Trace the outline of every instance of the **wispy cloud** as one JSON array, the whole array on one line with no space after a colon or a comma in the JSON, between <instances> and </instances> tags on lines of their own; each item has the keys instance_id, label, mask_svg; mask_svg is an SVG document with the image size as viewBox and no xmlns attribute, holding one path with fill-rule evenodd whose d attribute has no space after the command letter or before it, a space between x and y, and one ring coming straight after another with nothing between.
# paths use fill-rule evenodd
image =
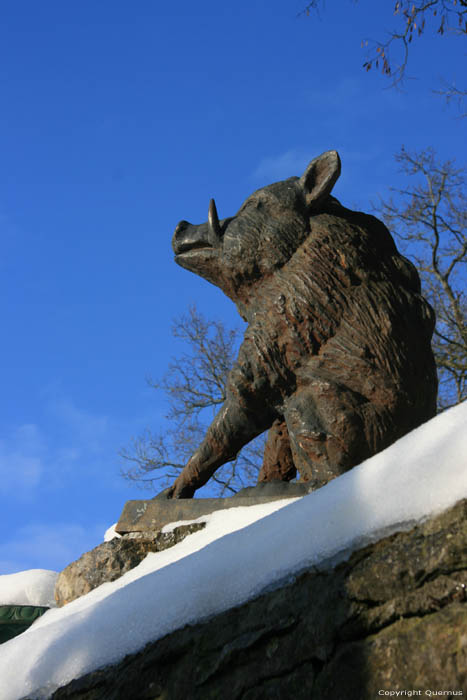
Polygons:
<instances>
[{"instance_id":1,"label":"wispy cloud","mask_svg":"<svg viewBox=\"0 0 467 700\"><path fill-rule=\"evenodd\" d=\"M43 488L48 490L60 487L69 472L80 462L80 472L87 466L91 469L97 456L109 451L109 436L110 430L109 419L105 416L94 415L77 407L71 399L61 398L48 401L44 409L47 416L46 427L30 423L17 426L0 436L0 493L20 502L31 500Z\"/></svg>"},{"instance_id":2,"label":"wispy cloud","mask_svg":"<svg viewBox=\"0 0 467 700\"><path fill-rule=\"evenodd\" d=\"M49 401L48 407L49 411L56 420L60 422L61 426L68 435L69 439L78 444L85 445L87 450L100 451L103 447L103 443L109 431L109 421L108 417L94 414L78 407L71 399L63 397Z\"/></svg>"},{"instance_id":3,"label":"wispy cloud","mask_svg":"<svg viewBox=\"0 0 467 700\"><path fill-rule=\"evenodd\" d=\"M91 527L84 527L78 524L60 522L52 525L40 523L30 524L19 529L6 541L0 543L0 574L7 574L31 568L40 568L60 571L74 559L77 551L86 552L104 539L105 525L95 525Z\"/></svg>"},{"instance_id":4,"label":"wispy cloud","mask_svg":"<svg viewBox=\"0 0 467 700\"><path fill-rule=\"evenodd\" d=\"M295 175L300 176L308 163L313 157L310 153L296 149L292 149L277 155L264 157L255 169L250 175L250 179L263 184L281 180Z\"/></svg>"},{"instance_id":5,"label":"wispy cloud","mask_svg":"<svg viewBox=\"0 0 467 700\"><path fill-rule=\"evenodd\" d=\"M102 541L104 532L119 517L123 496L117 492L121 485L122 495L127 487L119 477L117 451L124 440L126 426L119 425L116 419L85 410L69 397L49 394L44 399L42 410L36 421L4 429L0 435L0 496L4 502L3 517L4 526L0 539L0 574L33 568L60 570Z\"/></svg>"},{"instance_id":6,"label":"wispy cloud","mask_svg":"<svg viewBox=\"0 0 467 700\"><path fill-rule=\"evenodd\" d=\"M20 495L20 499L28 498L39 484L45 469L43 460L46 452L44 440L38 426L31 424L24 424L13 430L10 436L0 440L0 493L11 494L13 489L16 496Z\"/></svg>"},{"instance_id":7,"label":"wispy cloud","mask_svg":"<svg viewBox=\"0 0 467 700\"><path fill-rule=\"evenodd\" d=\"M337 148L343 164L341 176L334 192L338 198L344 193L343 203L352 208L369 208L368 200L374 192L373 185L375 175L378 171L378 164L381 157L381 147L373 145L364 150L357 150L350 148L346 145L340 146L337 141L328 144L329 148ZM297 149L293 149L277 155L263 158L249 178L261 186L290 177L294 175L300 176L310 161L322 153L325 149L322 143L317 147L306 151ZM361 183L366 183L363 190Z\"/></svg>"},{"instance_id":8,"label":"wispy cloud","mask_svg":"<svg viewBox=\"0 0 467 700\"><path fill-rule=\"evenodd\" d=\"M288 178L294 175L300 176L311 160L321 154L327 147L320 143L313 149L293 149L274 155L264 157L249 177L250 180L262 185ZM337 147L346 169L349 170L349 166L356 166L362 167L378 158L381 153L381 148L373 146L363 150L355 150L346 146L340 147L338 143L334 142L327 145L329 149Z\"/></svg>"},{"instance_id":9,"label":"wispy cloud","mask_svg":"<svg viewBox=\"0 0 467 700\"><path fill-rule=\"evenodd\" d=\"M404 101L402 95L397 91L385 89L380 86L369 89L368 83L360 79L346 77L331 83L311 89L305 93L304 99L313 109L314 114L325 114L328 119L341 118L344 112L346 118L350 119L369 114L375 115L388 110L404 110Z\"/></svg>"}]
</instances>

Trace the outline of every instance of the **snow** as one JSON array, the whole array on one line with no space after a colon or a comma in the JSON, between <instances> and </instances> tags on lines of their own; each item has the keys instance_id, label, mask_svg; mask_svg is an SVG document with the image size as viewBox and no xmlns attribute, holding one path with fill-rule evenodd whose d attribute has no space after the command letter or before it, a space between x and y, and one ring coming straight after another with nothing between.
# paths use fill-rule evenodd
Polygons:
<instances>
[{"instance_id":1,"label":"snow","mask_svg":"<svg viewBox=\"0 0 467 700\"><path fill-rule=\"evenodd\" d=\"M145 644L187 624L191 624L239 604L272 587L293 579L297 572L313 565L328 566L363 544L412 525L446 509L467 496L467 406L466 402L436 417L390 447L319 490L303 498L219 511L203 518L207 523L206 528L190 536L171 549L148 555L140 565L114 582L105 584L63 608L49 610L24 633L2 645L0 656L1 700L15 700L33 692L35 698L46 698L59 686L96 668L119 661L127 654L139 650Z\"/></svg>"},{"instance_id":2,"label":"snow","mask_svg":"<svg viewBox=\"0 0 467 700\"><path fill-rule=\"evenodd\" d=\"M24 605L54 607L56 604L54 598L54 591L56 580L58 576L58 572L42 569L33 569L12 574L0 576L0 605Z\"/></svg>"},{"instance_id":3,"label":"snow","mask_svg":"<svg viewBox=\"0 0 467 700\"><path fill-rule=\"evenodd\" d=\"M112 539L121 537L121 535L120 534L116 532L115 528L117 524L118 523L114 523L112 526L107 529L104 535L104 541L107 542L112 540Z\"/></svg>"}]
</instances>

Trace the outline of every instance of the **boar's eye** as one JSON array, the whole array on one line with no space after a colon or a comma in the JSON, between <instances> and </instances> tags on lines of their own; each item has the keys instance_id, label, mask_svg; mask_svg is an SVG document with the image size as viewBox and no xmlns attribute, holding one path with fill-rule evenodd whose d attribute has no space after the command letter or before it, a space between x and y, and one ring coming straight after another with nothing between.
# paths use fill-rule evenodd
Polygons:
<instances>
[{"instance_id":1,"label":"boar's eye","mask_svg":"<svg viewBox=\"0 0 467 700\"><path fill-rule=\"evenodd\" d=\"M258 209L262 209L263 208L263 204L262 200L256 198L252 198L245 201L239 211L238 214L245 211L246 210Z\"/></svg>"}]
</instances>

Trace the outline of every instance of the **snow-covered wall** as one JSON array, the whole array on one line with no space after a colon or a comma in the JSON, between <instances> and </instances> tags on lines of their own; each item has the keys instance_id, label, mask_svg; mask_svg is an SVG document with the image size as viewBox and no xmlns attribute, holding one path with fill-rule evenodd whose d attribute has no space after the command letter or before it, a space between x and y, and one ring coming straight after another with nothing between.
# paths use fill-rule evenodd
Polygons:
<instances>
[{"instance_id":1,"label":"snow-covered wall","mask_svg":"<svg viewBox=\"0 0 467 700\"><path fill-rule=\"evenodd\" d=\"M409 434L387 449L316 492L294 502L276 502L268 505L234 509L211 514L206 528L169 550L148 556L139 566L114 583L104 585L63 608L49 611L24 634L3 645L0 657L1 700L15 700L29 693L45 697L58 686L101 666L114 662L173 630L234 606L277 584L301 570L347 552L360 545L444 510L467 495L467 407L467 402L446 412Z\"/></svg>"}]
</instances>

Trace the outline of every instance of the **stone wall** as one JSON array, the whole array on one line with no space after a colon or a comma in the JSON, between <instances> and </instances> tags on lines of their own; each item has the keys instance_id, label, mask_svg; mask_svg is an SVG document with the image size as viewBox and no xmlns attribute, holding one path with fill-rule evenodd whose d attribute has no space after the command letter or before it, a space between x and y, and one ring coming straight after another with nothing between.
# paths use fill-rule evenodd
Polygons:
<instances>
[{"instance_id":1,"label":"stone wall","mask_svg":"<svg viewBox=\"0 0 467 700\"><path fill-rule=\"evenodd\" d=\"M310 700L377 700L384 691L421 690L450 690L467 695L467 499L448 511L407 532L400 532L355 552L350 558L333 569L307 571L290 584L195 626L188 626L146 646L141 652L128 656L118 664L92 673L56 691L53 699L100 700L106 699L223 700L297 699Z\"/></svg>"}]
</instances>

